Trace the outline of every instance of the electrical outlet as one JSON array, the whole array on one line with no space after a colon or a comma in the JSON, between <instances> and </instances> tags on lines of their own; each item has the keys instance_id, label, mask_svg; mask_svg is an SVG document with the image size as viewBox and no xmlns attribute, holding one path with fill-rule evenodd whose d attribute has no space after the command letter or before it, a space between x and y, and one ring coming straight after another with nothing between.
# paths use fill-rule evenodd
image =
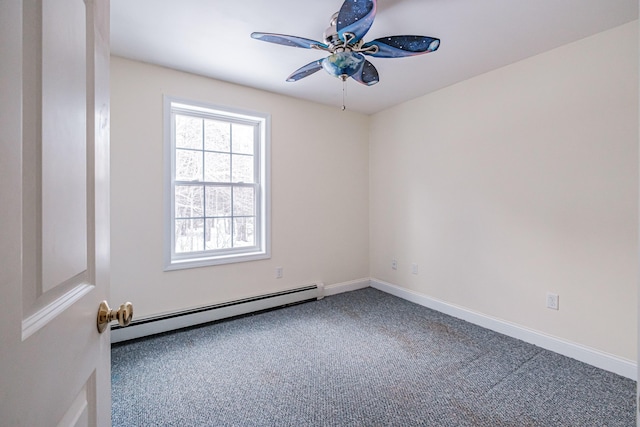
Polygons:
<instances>
[{"instance_id":1,"label":"electrical outlet","mask_svg":"<svg viewBox=\"0 0 640 427\"><path fill-rule=\"evenodd\" d=\"M278 279L282 278L283 276L283 268L281 267L276 267L275 270L275 278Z\"/></svg>"},{"instance_id":2,"label":"electrical outlet","mask_svg":"<svg viewBox=\"0 0 640 427\"><path fill-rule=\"evenodd\" d=\"M546 296L546 307L550 309L557 310L559 310L559 295L551 293L548 292Z\"/></svg>"},{"instance_id":3,"label":"electrical outlet","mask_svg":"<svg viewBox=\"0 0 640 427\"><path fill-rule=\"evenodd\" d=\"M418 273L418 264L416 263L412 263L411 266L411 273L415 275L419 274Z\"/></svg>"},{"instance_id":4,"label":"electrical outlet","mask_svg":"<svg viewBox=\"0 0 640 427\"><path fill-rule=\"evenodd\" d=\"M391 267L393 270L397 270L398 265L397 264L397 260L395 259L393 259L391 263Z\"/></svg>"}]
</instances>

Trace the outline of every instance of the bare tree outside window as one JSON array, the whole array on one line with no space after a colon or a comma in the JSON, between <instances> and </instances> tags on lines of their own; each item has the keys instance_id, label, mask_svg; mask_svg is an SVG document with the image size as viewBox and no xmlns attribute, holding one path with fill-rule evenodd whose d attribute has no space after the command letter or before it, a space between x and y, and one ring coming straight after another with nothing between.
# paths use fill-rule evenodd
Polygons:
<instances>
[{"instance_id":1,"label":"bare tree outside window","mask_svg":"<svg viewBox=\"0 0 640 427\"><path fill-rule=\"evenodd\" d=\"M231 250L240 253L257 248L263 252L265 247L263 227L265 211L261 199L265 192L261 172L263 167L264 132L265 120L262 116L255 119L231 115L227 118L219 111L212 112L199 107L190 110L185 103L175 107L172 102L170 111L171 129L171 157L172 242L171 253L184 258L192 254L210 257L219 253L227 257Z\"/></svg>"}]
</instances>

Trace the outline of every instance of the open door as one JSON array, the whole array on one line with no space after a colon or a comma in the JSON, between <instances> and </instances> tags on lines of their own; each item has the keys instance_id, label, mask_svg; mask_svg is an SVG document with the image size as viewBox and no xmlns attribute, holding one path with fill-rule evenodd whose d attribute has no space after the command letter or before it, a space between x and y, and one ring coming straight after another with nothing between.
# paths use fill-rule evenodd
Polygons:
<instances>
[{"instance_id":1,"label":"open door","mask_svg":"<svg viewBox=\"0 0 640 427\"><path fill-rule=\"evenodd\" d=\"M109 0L2 0L0 4L0 359L0 426L110 426L110 332L99 334L96 322L100 302L108 297L109 263Z\"/></svg>"}]
</instances>

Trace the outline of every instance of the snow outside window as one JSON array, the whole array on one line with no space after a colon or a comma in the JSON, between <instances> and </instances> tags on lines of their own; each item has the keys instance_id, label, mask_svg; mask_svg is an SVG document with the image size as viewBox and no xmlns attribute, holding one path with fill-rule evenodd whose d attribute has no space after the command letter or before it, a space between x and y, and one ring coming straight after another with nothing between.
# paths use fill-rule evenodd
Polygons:
<instances>
[{"instance_id":1,"label":"snow outside window","mask_svg":"<svg viewBox=\"0 0 640 427\"><path fill-rule=\"evenodd\" d=\"M270 117L266 114L241 111L196 103L165 97L165 270L171 270L269 258L269 189L268 185L269 133Z\"/></svg>"}]
</instances>

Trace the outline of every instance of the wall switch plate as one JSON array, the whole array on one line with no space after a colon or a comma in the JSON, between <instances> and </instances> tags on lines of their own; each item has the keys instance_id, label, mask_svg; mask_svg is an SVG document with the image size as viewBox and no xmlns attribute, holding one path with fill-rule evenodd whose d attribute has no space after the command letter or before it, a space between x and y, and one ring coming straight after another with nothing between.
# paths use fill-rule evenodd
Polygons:
<instances>
[{"instance_id":1,"label":"wall switch plate","mask_svg":"<svg viewBox=\"0 0 640 427\"><path fill-rule=\"evenodd\" d=\"M393 270L397 270L397 260L395 259L393 259L391 263L391 267Z\"/></svg>"},{"instance_id":2,"label":"wall switch plate","mask_svg":"<svg viewBox=\"0 0 640 427\"><path fill-rule=\"evenodd\" d=\"M275 272L275 278L278 279L283 277L283 268L281 267L276 267Z\"/></svg>"},{"instance_id":3,"label":"wall switch plate","mask_svg":"<svg viewBox=\"0 0 640 427\"><path fill-rule=\"evenodd\" d=\"M548 292L546 296L546 307L550 309L557 310L559 310L559 295L551 293Z\"/></svg>"},{"instance_id":4,"label":"wall switch plate","mask_svg":"<svg viewBox=\"0 0 640 427\"><path fill-rule=\"evenodd\" d=\"M411 266L411 273L415 275L419 274L418 273L418 264L416 263L412 263Z\"/></svg>"}]
</instances>

